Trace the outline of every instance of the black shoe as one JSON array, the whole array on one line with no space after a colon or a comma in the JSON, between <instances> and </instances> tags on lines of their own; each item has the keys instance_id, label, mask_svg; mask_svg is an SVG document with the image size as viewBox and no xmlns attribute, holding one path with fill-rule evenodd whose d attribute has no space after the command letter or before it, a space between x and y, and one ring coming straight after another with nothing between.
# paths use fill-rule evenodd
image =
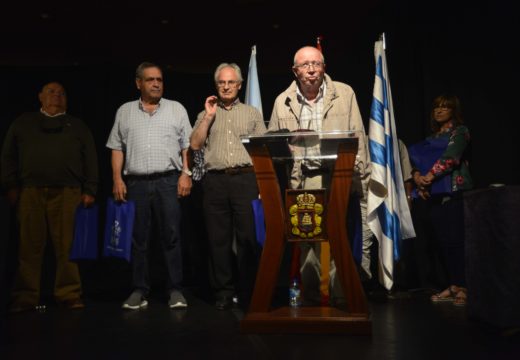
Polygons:
<instances>
[{"instance_id":1,"label":"black shoe","mask_svg":"<svg viewBox=\"0 0 520 360\"><path fill-rule=\"evenodd\" d=\"M16 313L28 312L38 310L43 307L39 305L25 304L15 304L17 303L13 304L9 307L8 312L13 314Z\"/></svg>"},{"instance_id":2,"label":"black shoe","mask_svg":"<svg viewBox=\"0 0 520 360\"><path fill-rule=\"evenodd\" d=\"M233 306L233 301L231 297L221 297L223 298L218 298L215 303L215 307L219 310L227 310L232 308Z\"/></svg>"},{"instance_id":3,"label":"black shoe","mask_svg":"<svg viewBox=\"0 0 520 360\"><path fill-rule=\"evenodd\" d=\"M74 309L81 309L85 308L85 304L83 302L80 298L74 298L76 299L71 299L65 300L60 303L60 306L64 307L64 308L73 310Z\"/></svg>"}]
</instances>

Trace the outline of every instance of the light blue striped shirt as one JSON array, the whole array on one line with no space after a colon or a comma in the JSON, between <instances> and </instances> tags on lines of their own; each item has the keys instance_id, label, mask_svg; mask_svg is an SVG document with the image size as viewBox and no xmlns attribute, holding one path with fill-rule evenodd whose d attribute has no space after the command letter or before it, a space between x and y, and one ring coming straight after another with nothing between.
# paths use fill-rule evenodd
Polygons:
<instances>
[{"instance_id":1,"label":"light blue striped shirt","mask_svg":"<svg viewBox=\"0 0 520 360\"><path fill-rule=\"evenodd\" d=\"M192 129L186 109L178 102L162 98L158 107L152 114L145 112L140 100L125 103L119 108L116 114L115 122L106 145L110 149L123 151L125 155L124 175L142 175L182 169L182 160L181 151L189 147L189 139Z\"/></svg>"}]
</instances>

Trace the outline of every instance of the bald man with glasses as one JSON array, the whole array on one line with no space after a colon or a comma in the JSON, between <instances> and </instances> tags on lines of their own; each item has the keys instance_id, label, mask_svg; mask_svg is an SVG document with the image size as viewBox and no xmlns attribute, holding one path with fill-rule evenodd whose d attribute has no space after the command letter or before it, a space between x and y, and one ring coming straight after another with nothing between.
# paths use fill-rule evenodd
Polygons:
<instances>
[{"instance_id":1,"label":"bald man with glasses","mask_svg":"<svg viewBox=\"0 0 520 360\"><path fill-rule=\"evenodd\" d=\"M292 71L296 79L291 83L289 87L276 98L268 127L268 131L278 131L284 129L295 131L301 130L324 131L340 130L349 131L359 131L359 145L355 163L352 190L354 197L358 197L360 201L363 230L363 243L362 278L371 278L369 250L371 244L372 234L366 223L366 196L369 173L369 162L364 127L354 91L349 85L332 80L326 73L325 59L321 51L314 47L307 46L300 49L295 53ZM310 158L303 160L296 160L290 172L290 187L294 189L315 189L328 187L333 164ZM305 299L311 302L324 303L323 295L316 291L323 280L320 280L321 267L320 262L321 249L320 244L304 243L301 247L301 270L305 293ZM334 278L335 272L332 262L330 277L334 297L342 298L341 290ZM315 148L306 148L306 154L319 153L319 145Z\"/></svg>"}]
</instances>

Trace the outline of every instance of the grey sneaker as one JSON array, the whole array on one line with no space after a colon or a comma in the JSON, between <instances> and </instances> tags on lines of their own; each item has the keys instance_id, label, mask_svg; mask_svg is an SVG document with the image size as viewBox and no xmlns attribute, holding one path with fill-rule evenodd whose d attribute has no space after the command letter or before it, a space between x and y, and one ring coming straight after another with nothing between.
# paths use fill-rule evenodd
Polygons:
<instances>
[{"instance_id":1,"label":"grey sneaker","mask_svg":"<svg viewBox=\"0 0 520 360\"><path fill-rule=\"evenodd\" d=\"M173 290L170 294L170 298L169 299L168 304L171 309L175 309L186 308L187 304L186 300L181 292L177 290Z\"/></svg>"},{"instance_id":2,"label":"grey sneaker","mask_svg":"<svg viewBox=\"0 0 520 360\"><path fill-rule=\"evenodd\" d=\"M141 308L146 308L148 304L147 300L145 298L142 293L138 291L134 291L127 299L123 304L122 307L124 309L137 310Z\"/></svg>"}]
</instances>

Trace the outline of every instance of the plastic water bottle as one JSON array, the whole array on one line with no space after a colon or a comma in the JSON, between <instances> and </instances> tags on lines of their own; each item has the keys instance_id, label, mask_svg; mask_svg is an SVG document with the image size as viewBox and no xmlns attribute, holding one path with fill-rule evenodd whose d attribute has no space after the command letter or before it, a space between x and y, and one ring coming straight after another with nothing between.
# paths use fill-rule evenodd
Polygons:
<instances>
[{"instance_id":1,"label":"plastic water bottle","mask_svg":"<svg viewBox=\"0 0 520 360\"><path fill-rule=\"evenodd\" d=\"M292 307L298 307L302 305L301 291L299 282L297 278L293 278L291 282L289 289L289 305Z\"/></svg>"}]
</instances>

